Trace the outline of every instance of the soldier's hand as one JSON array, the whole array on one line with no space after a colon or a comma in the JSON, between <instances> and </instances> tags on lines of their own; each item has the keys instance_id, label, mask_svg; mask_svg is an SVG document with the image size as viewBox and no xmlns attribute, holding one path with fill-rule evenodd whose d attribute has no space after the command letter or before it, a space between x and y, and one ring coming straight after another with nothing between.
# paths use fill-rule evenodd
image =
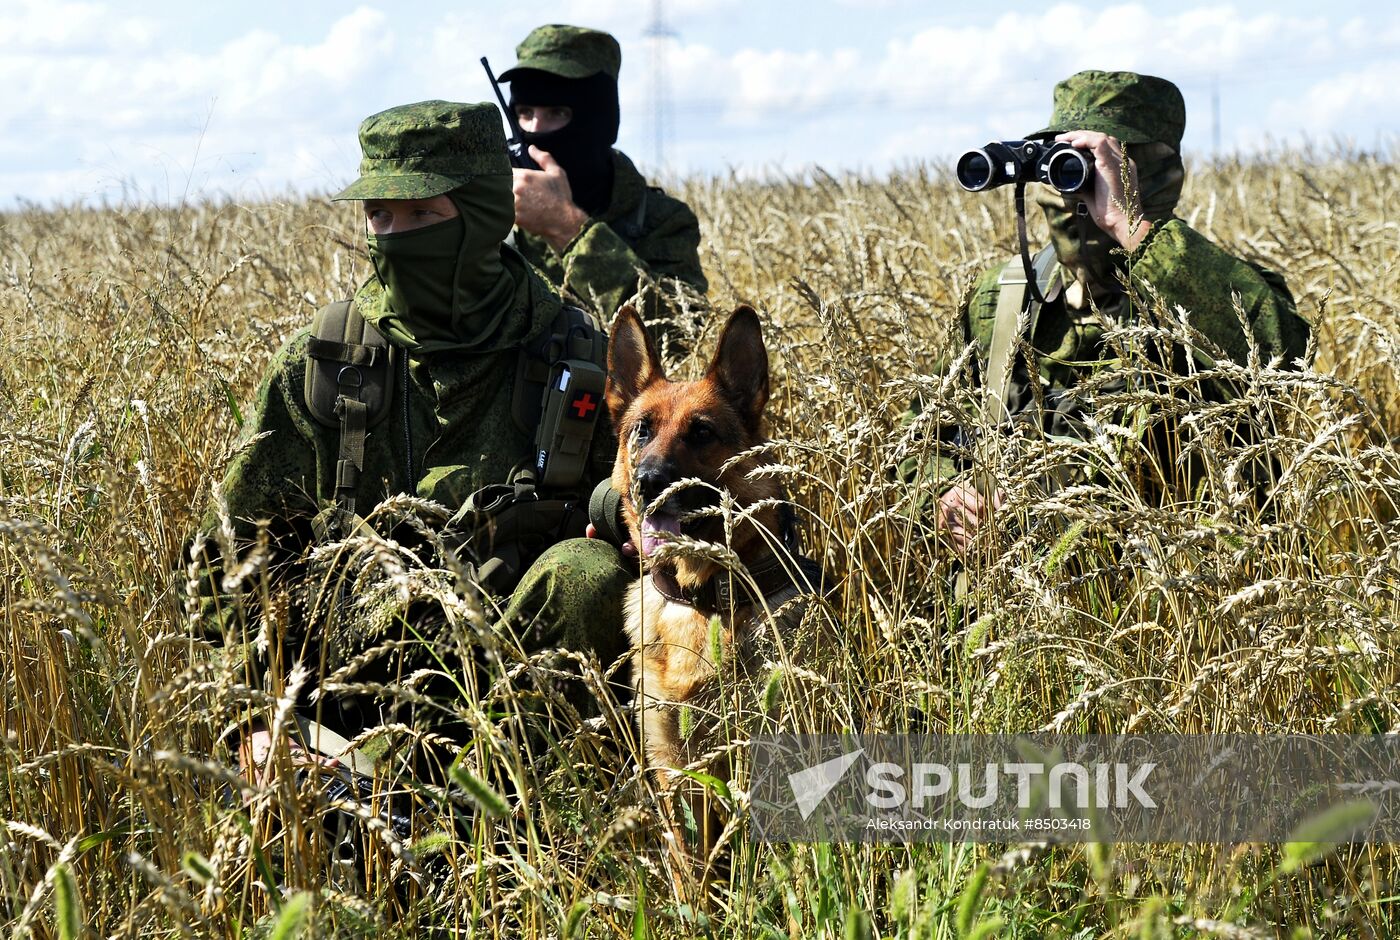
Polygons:
<instances>
[{"instance_id":1,"label":"soldier's hand","mask_svg":"<svg viewBox=\"0 0 1400 940\"><path fill-rule=\"evenodd\" d=\"M258 722L242 739L239 749L240 772L250 783L265 784L269 778L272 770L270 762L273 748L272 732ZM288 741L289 755L294 766L318 765L328 768L337 768L341 763L334 758L308 751L295 741Z\"/></svg>"},{"instance_id":2,"label":"soldier's hand","mask_svg":"<svg viewBox=\"0 0 1400 940\"><path fill-rule=\"evenodd\" d=\"M572 191L565 171L549 153L531 145L529 152L541 169L533 170L513 168L516 223L525 231L543 238L557 252L561 252L581 230L589 216L572 201Z\"/></svg>"},{"instance_id":3,"label":"soldier's hand","mask_svg":"<svg viewBox=\"0 0 1400 940\"><path fill-rule=\"evenodd\" d=\"M944 493L939 499L936 515L936 524L947 531L955 547L960 551L965 551L981 525L991 515L992 511L1001 507L1005 500L1003 492L998 489L990 501L985 498L972 486L965 484L957 484Z\"/></svg>"},{"instance_id":4,"label":"soldier's hand","mask_svg":"<svg viewBox=\"0 0 1400 940\"><path fill-rule=\"evenodd\" d=\"M620 551L623 556L627 558L636 558L638 554L636 547L631 538L623 541L620 547ZM586 527L585 537L592 539L602 539L594 523L589 522Z\"/></svg>"},{"instance_id":5,"label":"soldier's hand","mask_svg":"<svg viewBox=\"0 0 1400 940\"><path fill-rule=\"evenodd\" d=\"M1096 177L1091 192L1080 194L1095 224L1128 251L1135 249L1151 228L1151 223L1143 218L1135 163L1131 158L1125 159L1122 146L1118 139L1099 132L1078 130L1058 135L1054 140L1065 142L1092 155Z\"/></svg>"}]
</instances>

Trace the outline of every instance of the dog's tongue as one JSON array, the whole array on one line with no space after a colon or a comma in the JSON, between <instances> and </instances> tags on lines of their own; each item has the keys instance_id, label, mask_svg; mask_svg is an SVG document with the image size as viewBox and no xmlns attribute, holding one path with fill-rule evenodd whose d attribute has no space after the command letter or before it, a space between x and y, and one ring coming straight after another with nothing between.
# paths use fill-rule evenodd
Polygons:
<instances>
[{"instance_id":1,"label":"dog's tongue","mask_svg":"<svg viewBox=\"0 0 1400 940\"><path fill-rule=\"evenodd\" d=\"M656 533L680 534L680 524L678 516L662 515L650 515L643 520L641 528L642 532L642 554L649 556L655 552L664 543L664 539L656 537Z\"/></svg>"}]
</instances>

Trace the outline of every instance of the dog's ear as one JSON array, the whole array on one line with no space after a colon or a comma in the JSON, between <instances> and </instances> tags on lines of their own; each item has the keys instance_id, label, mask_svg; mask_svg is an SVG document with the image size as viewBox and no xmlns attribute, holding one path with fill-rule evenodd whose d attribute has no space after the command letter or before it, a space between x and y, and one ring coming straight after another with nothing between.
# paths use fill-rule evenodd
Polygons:
<instances>
[{"instance_id":1,"label":"dog's ear","mask_svg":"<svg viewBox=\"0 0 1400 940\"><path fill-rule=\"evenodd\" d=\"M637 396L652 383L666 378L658 353L639 315L630 304L619 311L612 327L608 350L608 373L605 395L609 410L614 419L618 419Z\"/></svg>"},{"instance_id":2,"label":"dog's ear","mask_svg":"<svg viewBox=\"0 0 1400 940\"><path fill-rule=\"evenodd\" d=\"M750 306L740 305L730 316L721 334L715 358L707 370L706 377L714 381L730 403L738 410L750 432L758 431L769 394L769 363L758 316Z\"/></svg>"}]
</instances>

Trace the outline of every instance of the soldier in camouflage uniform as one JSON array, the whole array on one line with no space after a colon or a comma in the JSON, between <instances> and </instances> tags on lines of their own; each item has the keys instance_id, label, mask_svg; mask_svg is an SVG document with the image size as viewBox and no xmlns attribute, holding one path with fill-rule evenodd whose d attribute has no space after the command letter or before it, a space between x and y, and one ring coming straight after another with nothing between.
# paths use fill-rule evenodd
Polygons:
<instances>
[{"instance_id":1,"label":"soldier in camouflage uniform","mask_svg":"<svg viewBox=\"0 0 1400 940\"><path fill-rule=\"evenodd\" d=\"M388 379L396 386L391 411L365 438L355 505L368 508L395 494L409 494L454 509L476 490L513 480L518 469L534 465L534 432L513 420L512 395L522 346L540 339L562 307L558 296L506 240L514 219L511 171L498 112L490 105L429 101L382 111L361 123L362 175L335 199L364 201L370 255L377 273L355 295L354 308L394 346L402 369ZM311 332L303 328L277 353L259 389L256 408L243 433L244 444L228 468L221 490L240 548L254 542L262 525L271 539L271 571L296 565L314 540L313 521L336 497L340 432L315 420L304 391ZM621 593L633 576L623 567L618 550L605 542L580 537L561 540L536 560L501 604L500 629L514 631L528 650L549 647L596 652L606 664L626 649L621 626ZM235 599L222 593L219 559L206 557L202 597L207 633L236 654L243 649L255 686L267 667L249 648ZM346 662L368 644L351 636L294 638L282 668L309 654L314 662ZM320 721L348 737L379 721L359 703L331 698L318 707ZM581 493L609 475L614 449L606 420L599 420ZM256 761L267 744L267 731L254 730L251 755ZM218 527L212 513L204 531Z\"/></svg>"},{"instance_id":2,"label":"soldier in camouflage uniform","mask_svg":"<svg viewBox=\"0 0 1400 940\"><path fill-rule=\"evenodd\" d=\"M617 41L607 33L573 26L549 25L536 28L516 48L518 63L499 77L510 84L510 106L515 110L529 151L542 170L515 169L516 246L568 296L576 298L606 321L639 289L639 270L648 280L681 282L703 295L708 286L697 255L700 236L697 218L687 205L646 182L628 156L614 149L620 120L617 81L622 55ZM649 323L668 314L650 290L644 312ZM662 336L679 343L683 332L663 325Z\"/></svg>"},{"instance_id":3,"label":"soldier in camouflage uniform","mask_svg":"<svg viewBox=\"0 0 1400 940\"><path fill-rule=\"evenodd\" d=\"M1035 352L1035 381L1023 354L1014 353L1003 392L1004 418L1030 413L1043 402L1041 423L1046 434L1082 437L1075 397L1066 393L1097 364L1113 357L1103 346L1104 319L1123 321L1133 308L1122 281L1126 271L1139 302L1155 294L1169 310L1179 305L1189 312L1191 324L1237 363L1244 363L1249 348L1231 299L1238 294L1255 342L1265 360L1278 356L1288 363L1304 353L1309 331L1281 277L1228 254L1174 215L1185 177L1179 148L1185 125L1185 104L1178 88L1168 80L1126 72L1083 71L1056 85L1051 123L1039 133L1069 143L1094 158L1096 175L1090 192L1064 196L1046 185L1035 186L1035 198L1049 221L1055 259L1043 280L1044 303L1028 341ZM966 340L977 344L984 377L992 373L990 357L997 326L1002 267L982 276L958 311ZM940 496L937 519L961 549L1001 497L999 493L983 494L970 484L959 482ZM944 479L956 472L955 462L944 455L932 471ZM1230 392L1218 386L1211 391L1217 398ZM1025 308L1002 313L1013 318ZM1185 369L1184 357L1172 368Z\"/></svg>"}]
</instances>

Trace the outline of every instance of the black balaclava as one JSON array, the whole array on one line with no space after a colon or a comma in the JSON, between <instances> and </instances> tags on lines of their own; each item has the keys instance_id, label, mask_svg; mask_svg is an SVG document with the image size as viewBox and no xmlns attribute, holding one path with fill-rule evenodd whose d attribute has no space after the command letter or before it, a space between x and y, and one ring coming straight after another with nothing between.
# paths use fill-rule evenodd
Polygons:
<instances>
[{"instance_id":1,"label":"black balaclava","mask_svg":"<svg viewBox=\"0 0 1400 940\"><path fill-rule=\"evenodd\" d=\"M569 79L536 69L519 69L512 75L510 106L525 105L538 107L563 106L573 109L573 118L562 128L546 133L521 133L522 142L548 152L561 165L568 177L575 204L588 213L596 215L607 209L612 194L613 168L611 149L617 139L620 117L617 81L603 72L581 79Z\"/></svg>"}]
</instances>

